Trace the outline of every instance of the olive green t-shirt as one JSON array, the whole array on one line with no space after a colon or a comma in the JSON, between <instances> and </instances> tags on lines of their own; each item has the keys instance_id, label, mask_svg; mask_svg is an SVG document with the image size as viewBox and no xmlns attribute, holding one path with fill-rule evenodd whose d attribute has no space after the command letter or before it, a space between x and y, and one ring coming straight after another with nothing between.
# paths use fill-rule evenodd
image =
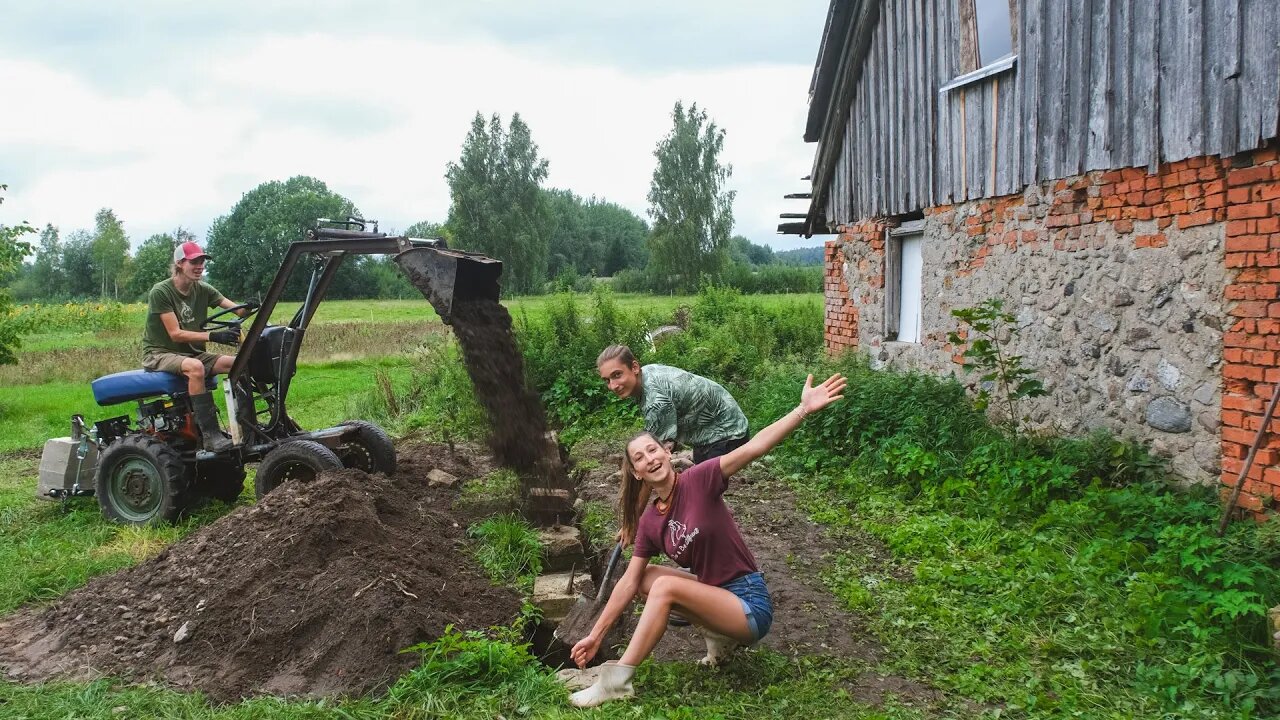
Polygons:
<instances>
[{"instance_id":1,"label":"olive green t-shirt","mask_svg":"<svg viewBox=\"0 0 1280 720\"><path fill-rule=\"evenodd\" d=\"M188 293L184 295L178 291L171 277L154 285L150 291L148 299L148 314L144 329L143 340L144 355L161 352L194 355L204 351L204 343L178 343L171 340L161 320L161 315L168 312L175 313L180 329L199 332L208 314L208 307L218 307L225 297L208 283L198 282L190 287Z\"/></svg>"}]
</instances>

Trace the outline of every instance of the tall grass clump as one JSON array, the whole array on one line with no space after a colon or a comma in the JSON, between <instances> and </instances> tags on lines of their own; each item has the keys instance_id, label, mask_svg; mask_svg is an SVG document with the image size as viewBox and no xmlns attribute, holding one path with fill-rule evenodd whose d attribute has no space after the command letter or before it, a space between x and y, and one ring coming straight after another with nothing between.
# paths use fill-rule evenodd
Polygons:
<instances>
[{"instance_id":1,"label":"tall grass clump","mask_svg":"<svg viewBox=\"0 0 1280 720\"><path fill-rule=\"evenodd\" d=\"M526 522L513 515L490 517L471 527L467 532L476 542L475 557L494 583L514 584L531 589L533 580L541 570L541 543L537 534Z\"/></svg>"},{"instance_id":2,"label":"tall grass clump","mask_svg":"<svg viewBox=\"0 0 1280 720\"><path fill-rule=\"evenodd\" d=\"M428 437L450 443L482 437L487 426L483 410L476 399L473 386L465 368L457 342L451 334L430 333L408 354L411 370L407 381L398 381L384 369L374 370L375 387L349 398L348 416L377 422L396 435L416 430L423 430Z\"/></svg>"},{"instance_id":3,"label":"tall grass clump","mask_svg":"<svg viewBox=\"0 0 1280 720\"><path fill-rule=\"evenodd\" d=\"M873 611L872 624L888 648L894 670L921 675L983 702L998 702L1016 717L1264 717L1280 713L1280 673L1266 628L1265 609L1280 600L1280 531L1239 522L1221 539L1213 533L1218 501L1210 488L1180 489L1169 481L1166 463L1141 446L1099 431L1077 439L1017 434L1010 425L993 426L955 381L869 368L864 360L846 356L814 368L781 368L753 386L745 402L757 426L778 417L797 404L796 378L808 369L818 378L838 369L850 378L844 399L810 419L773 453L780 468L813 493L816 516L828 522L853 523L877 536L911 572L911 579L874 575L856 557L839 557L827 577L849 607Z\"/></svg>"},{"instance_id":4,"label":"tall grass clump","mask_svg":"<svg viewBox=\"0 0 1280 720\"><path fill-rule=\"evenodd\" d=\"M803 362L815 360L822 350L822 308L820 303L801 301L770 306L748 298L732 288L703 287L686 313L679 319L686 330L663 341L644 361L673 365L713 379L727 386L741 386L763 377L771 363L787 359Z\"/></svg>"},{"instance_id":5,"label":"tall grass clump","mask_svg":"<svg viewBox=\"0 0 1280 720\"><path fill-rule=\"evenodd\" d=\"M528 645L511 637L492 639L477 631L459 632L450 626L439 640L407 648L404 652L418 653L422 659L420 665L399 680L388 692L389 705L398 709L394 716L407 718L518 717L543 714L549 709L566 704L567 692L551 671L533 656Z\"/></svg>"}]
</instances>

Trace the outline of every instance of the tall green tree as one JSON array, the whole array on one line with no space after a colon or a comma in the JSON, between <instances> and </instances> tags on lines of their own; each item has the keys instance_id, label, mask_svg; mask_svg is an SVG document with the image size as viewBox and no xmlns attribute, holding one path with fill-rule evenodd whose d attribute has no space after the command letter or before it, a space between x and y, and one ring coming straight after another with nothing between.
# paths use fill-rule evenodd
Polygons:
<instances>
[{"instance_id":1,"label":"tall green tree","mask_svg":"<svg viewBox=\"0 0 1280 720\"><path fill-rule=\"evenodd\" d=\"M656 161L648 197L650 203L649 214L654 222L650 239L651 249L650 264L661 284L680 290L694 291L703 277L717 277L726 263L725 250L733 224L732 205L735 192L724 188L732 173L732 166L720 163L725 133L694 103L686 110L681 102L677 102L672 111L673 128L658 143L654 153Z\"/></svg>"},{"instance_id":2,"label":"tall green tree","mask_svg":"<svg viewBox=\"0 0 1280 720\"><path fill-rule=\"evenodd\" d=\"M481 252L504 262L504 285L516 292L533 292L540 289L547 276L548 242L552 221L546 196L541 187L548 173L548 162L540 157L528 127L516 112L505 129L497 113L487 121L477 112L463 145L459 161L448 163L446 176L451 192L451 205L447 224L458 246L462 249Z\"/></svg>"},{"instance_id":3,"label":"tall green tree","mask_svg":"<svg viewBox=\"0 0 1280 720\"><path fill-rule=\"evenodd\" d=\"M279 268L291 242L304 239L304 234L320 218L344 218L350 215L359 216L359 211L350 200L330 190L324 182L309 176L296 176L285 181L264 182L245 194L227 215L217 218L210 227L206 249L211 256L210 274L213 284L227 296L237 300L259 298L265 293ZM348 260L341 268L331 287L332 297L342 297L360 282L352 277L361 273L361 263ZM285 291L286 299L300 299L305 293L309 276L305 266L295 266Z\"/></svg>"},{"instance_id":4,"label":"tall green tree","mask_svg":"<svg viewBox=\"0 0 1280 720\"><path fill-rule=\"evenodd\" d=\"M583 222L591 244L600 254L595 260L599 265L592 268L598 276L611 276L621 270L629 268L642 269L648 263L649 255L647 244L649 228L643 219L624 207L593 196L587 200L583 207Z\"/></svg>"},{"instance_id":5,"label":"tall green tree","mask_svg":"<svg viewBox=\"0 0 1280 720\"><path fill-rule=\"evenodd\" d=\"M91 298L98 292L98 272L94 257L93 248L94 235L85 230L75 230L68 234L63 246L62 255L62 264L66 293L71 298Z\"/></svg>"},{"instance_id":6,"label":"tall green tree","mask_svg":"<svg viewBox=\"0 0 1280 720\"><path fill-rule=\"evenodd\" d=\"M12 225L0 224L0 276L5 276L17 270L23 260L31 250L31 245L21 239L26 235L36 232L32 226L25 221ZM3 321L12 308L12 302L7 292L0 287L0 364L12 364L17 362L16 351L20 343L19 335L16 328ZM0 193L7 189L7 185L0 184ZM0 205L5 199L0 195Z\"/></svg>"},{"instance_id":7,"label":"tall green tree","mask_svg":"<svg viewBox=\"0 0 1280 720\"><path fill-rule=\"evenodd\" d=\"M595 271L595 251L585 225L584 205L581 198L569 190L551 189L546 192L551 221L548 242L548 275L553 278L565 273L585 275Z\"/></svg>"},{"instance_id":8,"label":"tall green tree","mask_svg":"<svg viewBox=\"0 0 1280 720\"><path fill-rule=\"evenodd\" d=\"M92 243L92 250L99 283L99 296L104 298L109 297L118 297L119 281L128 260L129 241L122 224L111 209L103 208L95 214L95 230Z\"/></svg>"},{"instance_id":9,"label":"tall green tree","mask_svg":"<svg viewBox=\"0 0 1280 720\"><path fill-rule=\"evenodd\" d=\"M36 292L38 297L49 299L60 297L65 294L65 280L62 268L62 250L59 229L48 223L40 233L28 279L31 289Z\"/></svg>"},{"instance_id":10,"label":"tall green tree","mask_svg":"<svg viewBox=\"0 0 1280 720\"><path fill-rule=\"evenodd\" d=\"M437 238L442 237L449 241L449 232L445 224L424 220L410 225L403 233L404 236L412 238Z\"/></svg>"},{"instance_id":11,"label":"tall green tree","mask_svg":"<svg viewBox=\"0 0 1280 720\"><path fill-rule=\"evenodd\" d=\"M730 260L735 263L757 266L772 264L775 260L773 250L765 245L758 245L741 235L734 235L730 240L729 246Z\"/></svg>"},{"instance_id":12,"label":"tall green tree","mask_svg":"<svg viewBox=\"0 0 1280 720\"><path fill-rule=\"evenodd\" d=\"M194 236L183 228L179 228L173 233L154 234L145 239L134 254L131 271L122 289L122 295L126 298L133 300L145 298L154 284L164 280L171 275L174 249L178 243L193 240Z\"/></svg>"}]
</instances>

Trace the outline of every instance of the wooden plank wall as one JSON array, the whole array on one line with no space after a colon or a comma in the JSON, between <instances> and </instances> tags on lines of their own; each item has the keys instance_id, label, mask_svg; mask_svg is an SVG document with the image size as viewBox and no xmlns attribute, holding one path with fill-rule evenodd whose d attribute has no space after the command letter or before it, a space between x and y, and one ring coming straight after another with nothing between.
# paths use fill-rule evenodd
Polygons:
<instances>
[{"instance_id":1,"label":"wooden plank wall","mask_svg":"<svg viewBox=\"0 0 1280 720\"><path fill-rule=\"evenodd\" d=\"M853 98L846 127L826 133L822 141L843 144L826 192L826 219L836 225L872 216L901 214L940 204L1018 192L1028 184L1100 169L1147 166L1203 155L1230 155L1251 149L1277 135L1280 96L1280 0L1021 0L1017 16L1017 63L1013 70L940 94L937 90L960 73L958 0L881 0L880 16Z\"/></svg>"}]
</instances>

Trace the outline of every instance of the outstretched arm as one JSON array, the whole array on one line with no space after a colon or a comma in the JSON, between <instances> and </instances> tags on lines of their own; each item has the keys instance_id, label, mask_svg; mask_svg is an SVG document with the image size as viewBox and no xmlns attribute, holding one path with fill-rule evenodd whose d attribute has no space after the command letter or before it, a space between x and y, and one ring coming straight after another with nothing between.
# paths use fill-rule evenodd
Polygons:
<instances>
[{"instance_id":1,"label":"outstretched arm","mask_svg":"<svg viewBox=\"0 0 1280 720\"><path fill-rule=\"evenodd\" d=\"M808 414L820 410L835 401L841 399L846 383L845 377L838 372L819 385L812 386L813 375L808 375L802 393L800 404L793 410L760 431L745 444L729 453L720 457L721 472L726 478L736 473L751 462L769 452L800 424Z\"/></svg>"}]
</instances>

